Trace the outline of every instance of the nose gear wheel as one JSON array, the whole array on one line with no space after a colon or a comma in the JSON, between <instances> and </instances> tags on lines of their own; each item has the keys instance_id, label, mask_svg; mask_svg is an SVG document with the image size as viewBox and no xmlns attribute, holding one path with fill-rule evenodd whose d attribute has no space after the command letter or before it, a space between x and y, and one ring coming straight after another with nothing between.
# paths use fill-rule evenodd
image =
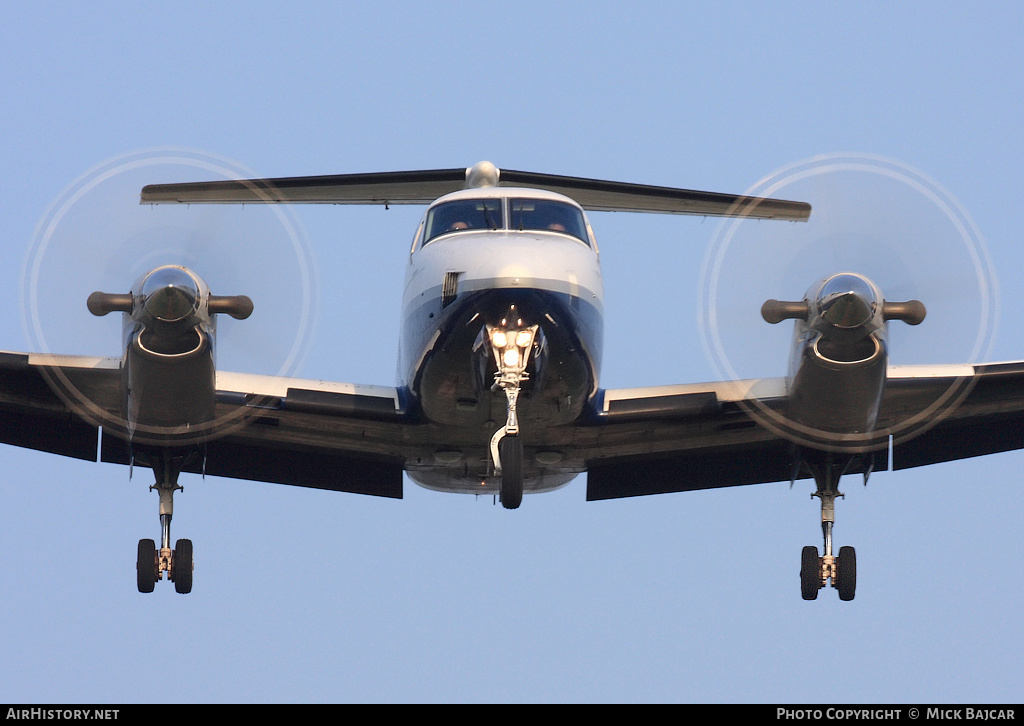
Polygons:
<instances>
[{"instance_id":1,"label":"nose gear wheel","mask_svg":"<svg viewBox=\"0 0 1024 726\"><path fill-rule=\"evenodd\" d=\"M520 506L523 494L523 447L518 435L507 435L499 441L499 459L502 465L501 474L500 492L499 496L502 506L507 509L515 509Z\"/></svg>"}]
</instances>

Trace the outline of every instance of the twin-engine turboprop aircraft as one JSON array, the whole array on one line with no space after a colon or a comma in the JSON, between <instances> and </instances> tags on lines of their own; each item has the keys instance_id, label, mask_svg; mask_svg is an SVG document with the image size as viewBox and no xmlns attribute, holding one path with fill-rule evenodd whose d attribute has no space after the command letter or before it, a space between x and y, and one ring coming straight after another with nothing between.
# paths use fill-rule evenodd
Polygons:
<instances>
[{"instance_id":1,"label":"twin-engine turboprop aircraft","mask_svg":"<svg viewBox=\"0 0 1024 726\"><path fill-rule=\"evenodd\" d=\"M801 569L802 595L811 600L830 581L844 601L855 597L856 563L853 547L833 551L834 504L842 474L898 469L1024 447L1024 363L900 368L888 366L886 334L890 321L919 325L926 313L920 301L889 302L871 281L852 270L826 270L800 302L766 301L761 313L767 322L796 321L790 373L786 378L614 390L600 388L604 297L596 239L584 210L668 213L804 221L812 210L804 203L504 170L485 162L466 169L154 185L143 189L141 203L262 203L427 204L411 248L402 311L399 382L391 388L222 372L215 367L216 314L246 319L254 306L248 297L214 295L196 271L171 265L154 268L125 292L95 292L87 302L94 315L123 314L123 355L111 358L0 353L0 442L86 459L153 468L162 530L160 543L143 539L138 547L137 588L150 593L165 573L181 594L192 590L192 542L169 538L174 496L181 471L400 498L404 473L424 487L440 491L497 495L505 508L519 508L524 493L551 491L586 471L589 501L813 477L820 501L824 551L804 547Z\"/></svg>"}]
</instances>

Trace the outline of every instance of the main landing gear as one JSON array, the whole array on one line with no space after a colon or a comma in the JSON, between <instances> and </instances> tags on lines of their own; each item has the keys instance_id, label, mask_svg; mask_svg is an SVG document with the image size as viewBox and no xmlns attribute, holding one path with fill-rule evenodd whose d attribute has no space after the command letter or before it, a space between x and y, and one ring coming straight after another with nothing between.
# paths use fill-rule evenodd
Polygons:
<instances>
[{"instance_id":1,"label":"main landing gear","mask_svg":"<svg viewBox=\"0 0 1024 726\"><path fill-rule=\"evenodd\" d=\"M183 594L191 593L193 578L193 546L190 539L178 539L173 550L170 546L170 524L173 513L173 496L175 491L184 489L176 483L181 470L192 454L177 454L169 450L162 450L154 457L152 465L157 481L149 490L157 489L159 496L159 511L162 531L160 549L152 539L143 539L138 542L137 571L137 584L139 592L150 593L154 591L156 582L163 578L164 572L174 583L176 592Z\"/></svg>"},{"instance_id":2,"label":"main landing gear","mask_svg":"<svg viewBox=\"0 0 1024 726\"><path fill-rule=\"evenodd\" d=\"M490 440L490 452L494 467L494 474L500 476L499 499L505 509L517 509L522 502L524 476L523 472L524 456L522 442L519 436L517 405L522 383L530 378L526 369L539 325L523 327L522 320L514 317L514 307L507 318L497 327L488 325L485 330L498 366L492 391L501 389L505 392L507 404L507 419L505 425L497 430Z\"/></svg>"},{"instance_id":3,"label":"main landing gear","mask_svg":"<svg viewBox=\"0 0 1024 726\"><path fill-rule=\"evenodd\" d=\"M825 587L831 578L833 588L837 588L840 600L849 601L854 599L856 587L856 554L853 547L845 546L840 548L837 556L833 555L832 531L835 520L835 498L845 496L837 489L839 479L849 468L854 459L848 456L826 454L819 458L803 462L813 475L817 485L817 491L811 496L820 498L822 530L824 539L824 554L819 556L817 547L807 546L802 549L800 576L802 597L806 600L815 600L820 589Z\"/></svg>"}]
</instances>

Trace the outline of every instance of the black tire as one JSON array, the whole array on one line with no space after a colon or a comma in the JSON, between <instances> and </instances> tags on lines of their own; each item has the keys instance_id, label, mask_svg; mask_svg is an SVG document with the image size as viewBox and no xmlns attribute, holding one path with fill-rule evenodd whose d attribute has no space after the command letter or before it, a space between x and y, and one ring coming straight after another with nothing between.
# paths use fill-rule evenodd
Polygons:
<instances>
[{"instance_id":1,"label":"black tire","mask_svg":"<svg viewBox=\"0 0 1024 726\"><path fill-rule=\"evenodd\" d=\"M137 586L140 593L150 593L154 591L157 578L156 549L154 539L143 539L138 542L137 559Z\"/></svg>"},{"instance_id":2,"label":"black tire","mask_svg":"<svg viewBox=\"0 0 1024 726\"><path fill-rule=\"evenodd\" d=\"M805 546L802 550L800 575L802 596L804 600L816 600L821 584L821 566L817 548L813 546Z\"/></svg>"},{"instance_id":3,"label":"black tire","mask_svg":"<svg viewBox=\"0 0 1024 726\"><path fill-rule=\"evenodd\" d=\"M844 601L850 601L854 599L856 587L856 556L855 549L849 545L840 548L837 562L836 585L839 592L839 598Z\"/></svg>"},{"instance_id":4,"label":"black tire","mask_svg":"<svg viewBox=\"0 0 1024 726\"><path fill-rule=\"evenodd\" d=\"M523 449L521 440L515 435L510 435L502 438L499 442L499 453L502 471L499 497L503 507L507 509L515 509L519 507L522 501L523 491Z\"/></svg>"},{"instance_id":5,"label":"black tire","mask_svg":"<svg viewBox=\"0 0 1024 726\"><path fill-rule=\"evenodd\" d=\"M191 540L181 539L176 542L174 551L172 579L177 593L184 594L191 592L193 580L193 546Z\"/></svg>"}]
</instances>

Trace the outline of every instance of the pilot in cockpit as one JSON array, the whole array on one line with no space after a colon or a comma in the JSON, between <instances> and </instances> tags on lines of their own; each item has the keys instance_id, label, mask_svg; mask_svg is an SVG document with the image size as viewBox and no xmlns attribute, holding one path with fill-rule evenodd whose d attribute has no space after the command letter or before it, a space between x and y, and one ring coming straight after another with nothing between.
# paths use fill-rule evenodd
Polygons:
<instances>
[{"instance_id":1,"label":"pilot in cockpit","mask_svg":"<svg viewBox=\"0 0 1024 726\"><path fill-rule=\"evenodd\" d=\"M532 209L526 208L521 210L520 228L527 229L547 230L566 233L565 212L562 205L557 205L538 203Z\"/></svg>"},{"instance_id":2,"label":"pilot in cockpit","mask_svg":"<svg viewBox=\"0 0 1024 726\"><path fill-rule=\"evenodd\" d=\"M468 230L501 228L501 211L500 200L460 200L437 206L433 212L434 220L431 228L449 232Z\"/></svg>"}]
</instances>

